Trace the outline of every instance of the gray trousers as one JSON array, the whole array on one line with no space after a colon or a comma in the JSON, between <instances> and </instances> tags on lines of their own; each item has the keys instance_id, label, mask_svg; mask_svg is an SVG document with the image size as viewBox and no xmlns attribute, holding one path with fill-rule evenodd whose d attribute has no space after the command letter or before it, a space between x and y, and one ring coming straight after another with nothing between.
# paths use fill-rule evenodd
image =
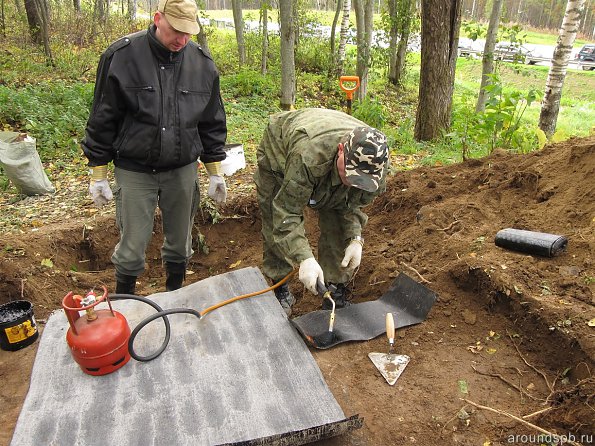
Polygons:
<instances>
[{"instance_id":1,"label":"gray trousers","mask_svg":"<svg viewBox=\"0 0 595 446\"><path fill-rule=\"evenodd\" d=\"M164 237L161 253L163 262L186 263L193 255L191 234L193 221L200 200L197 173L197 162L170 171L157 173L141 173L115 168L116 187L114 191L116 210L116 220L120 233L120 239L116 246L111 259L115 266L117 275L139 276L145 270L145 253L153 232L155 210L158 205L161 211Z\"/></svg>"},{"instance_id":2,"label":"gray trousers","mask_svg":"<svg viewBox=\"0 0 595 446\"><path fill-rule=\"evenodd\" d=\"M293 270L293 266L278 249L273 237L272 217L273 213L273 200L280 188L282 179L278 178L270 171L259 166L254 178L257 188L257 194L259 206L261 213L263 244L263 273L275 282L280 280ZM318 242L318 261L324 273L325 282L348 284L352 277L355 270L340 267L341 262L344 256L344 252L349 242L343 230L343 221L333 210L317 209L320 234Z\"/></svg>"}]
</instances>

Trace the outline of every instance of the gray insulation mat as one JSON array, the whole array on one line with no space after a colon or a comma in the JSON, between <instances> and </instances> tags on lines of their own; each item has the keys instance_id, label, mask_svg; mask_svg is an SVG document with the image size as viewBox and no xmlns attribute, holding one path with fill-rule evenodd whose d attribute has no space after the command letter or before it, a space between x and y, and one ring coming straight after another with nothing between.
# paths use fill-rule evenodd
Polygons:
<instances>
[{"instance_id":1,"label":"gray insulation mat","mask_svg":"<svg viewBox=\"0 0 595 446\"><path fill-rule=\"evenodd\" d=\"M319 342L321 335L328 332L329 324L330 310L320 310L292 319L293 323L309 345L321 349L326 349L344 342L369 340L386 332L386 313L392 312L396 329L419 323L425 320L437 297L433 291L415 281L405 274L401 272L387 291L377 300L354 304L336 311L332 341L328 342Z\"/></svg>"},{"instance_id":2,"label":"gray insulation mat","mask_svg":"<svg viewBox=\"0 0 595 446\"><path fill-rule=\"evenodd\" d=\"M178 445L261 444L300 444L339 434L362 425L358 416L347 419L326 384L309 350L292 326L272 292L237 301L210 312L201 319L187 314L169 315L172 331L169 346L162 355L150 362L138 362L132 359L119 370L104 376L85 375L72 358L65 337L69 326L63 310L53 312L43 332L32 372L30 387L16 426L11 445ZM214 304L232 297L262 290L268 286L258 268L244 268L200 281L175 291L148 296L165 309L183 307L201 311ZM162 344L164 331L162 319L158 319L144 328L135 339L135 350L142 355L150 355ZM156 310L138 301L112 301L113 308L125 315L132 328Z\"/></svg>"}]
</instances>

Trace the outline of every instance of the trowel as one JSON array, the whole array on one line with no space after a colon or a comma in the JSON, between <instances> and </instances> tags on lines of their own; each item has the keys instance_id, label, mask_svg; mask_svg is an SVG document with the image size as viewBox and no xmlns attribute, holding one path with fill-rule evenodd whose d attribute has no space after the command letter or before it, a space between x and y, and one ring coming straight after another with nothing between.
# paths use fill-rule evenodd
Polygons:
<instances>
[{"instance_id":1,"label":"trowel","mask_svg":"<svg viewBox=\"0 0 595 446\"><path fill-rule=\"evenodd\" d=\"M389 344L389 349L388 354L384 353L373 352L368 354L369 357L376 367L381 373L388 383L390 385L394 385L399 377L402 373L410 360L410 357L406 355L400 355L394 354L395 326L393 315L391 312L386 313L386 333Z\"/></svg>"}]
</instances>

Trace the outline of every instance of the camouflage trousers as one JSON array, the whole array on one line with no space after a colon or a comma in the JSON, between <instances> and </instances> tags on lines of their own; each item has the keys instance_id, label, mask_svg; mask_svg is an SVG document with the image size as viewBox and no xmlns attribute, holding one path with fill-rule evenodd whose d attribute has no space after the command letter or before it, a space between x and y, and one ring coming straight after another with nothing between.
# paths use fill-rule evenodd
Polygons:
<instances>
[{"instance_id":1,"label":"camouflage trousers","mask_svg":"<svg viewBox=\"0 0 595 446\"><path fill-rule=\"evenodd\" d=\"M281 186L282 179L269 170L259 166L254 178L257 188L257 196L261 213L263 244L263 273L274 282L279 281L294 269L291 259L286 259L277 247L273 234L273 201ZM318 225L320 232L318 243L318 261L324 273L325 281L329 283L342 283L347 284L350 280L354 271L341 267L341 262L344 256L344 252L349 242L342 229L343 222L340 216L332 210L318 209Z\"/></svg>"}]
</instances>

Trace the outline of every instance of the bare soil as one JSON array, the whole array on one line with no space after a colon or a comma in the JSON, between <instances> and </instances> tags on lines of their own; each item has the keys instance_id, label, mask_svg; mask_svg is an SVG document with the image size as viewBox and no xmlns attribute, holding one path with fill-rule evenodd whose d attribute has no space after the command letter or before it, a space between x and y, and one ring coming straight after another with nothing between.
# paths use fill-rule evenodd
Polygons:
<instances>
[{"instance_id":1,"label":"bare soil","mask_svg":"<svg viewBox=\"0 0 595 446\"><path fill-rule=\"evenodd\" d=\"M365 419L363 429L320 443L331 446L412 444L431 445L481 445L538 444L538 431L527 423L581 444L595 444L595 382L593 364L595 357L595 181L595 137L567 141L524 156L499 151L486 158L444 167L427 167L394 173L387 191L370 206L362 266L351 284L355 303L379 298L401 271L435 291L440 296L424 323L397 331L396 352L409 355L412 360L393 388L386 383L366 354L388 349L384 335L367 342L346 343L325 351L311 350L330 388L347 416L358 414ZM41 325L69 290L80 292L102 284L114 289L113 268L109 259L118 236L112 212L101 212L91 220L80 217L42 225L20 234L0 234L0 303L23 298L34 303L34 312ZM197 247L187 280L192 282L233 269L261 265L260 221L249 170L231 178L229 203L221 211L223 220L213 225L206 210L197 220L195 228L204 238L207 254ZM0 351L0 402L0 445L9 443L27 388L38 341L31 346L16 352ZM498 230L508 227L564 235L570 240L566 251L557 257L541 257L499 248L493 241ZM164 289L164 273L159 256L161 233L157 214L154 237L148 252L146 273L139 278L138 293L146 296ZM289 285L298 299L293 317L319 309L320 299L305 292L296 278ZM308 229L314 245L318 231L313 215L308 214ZM524 419L522 423L502 412Z\"/></svg>"}]
</instances>

